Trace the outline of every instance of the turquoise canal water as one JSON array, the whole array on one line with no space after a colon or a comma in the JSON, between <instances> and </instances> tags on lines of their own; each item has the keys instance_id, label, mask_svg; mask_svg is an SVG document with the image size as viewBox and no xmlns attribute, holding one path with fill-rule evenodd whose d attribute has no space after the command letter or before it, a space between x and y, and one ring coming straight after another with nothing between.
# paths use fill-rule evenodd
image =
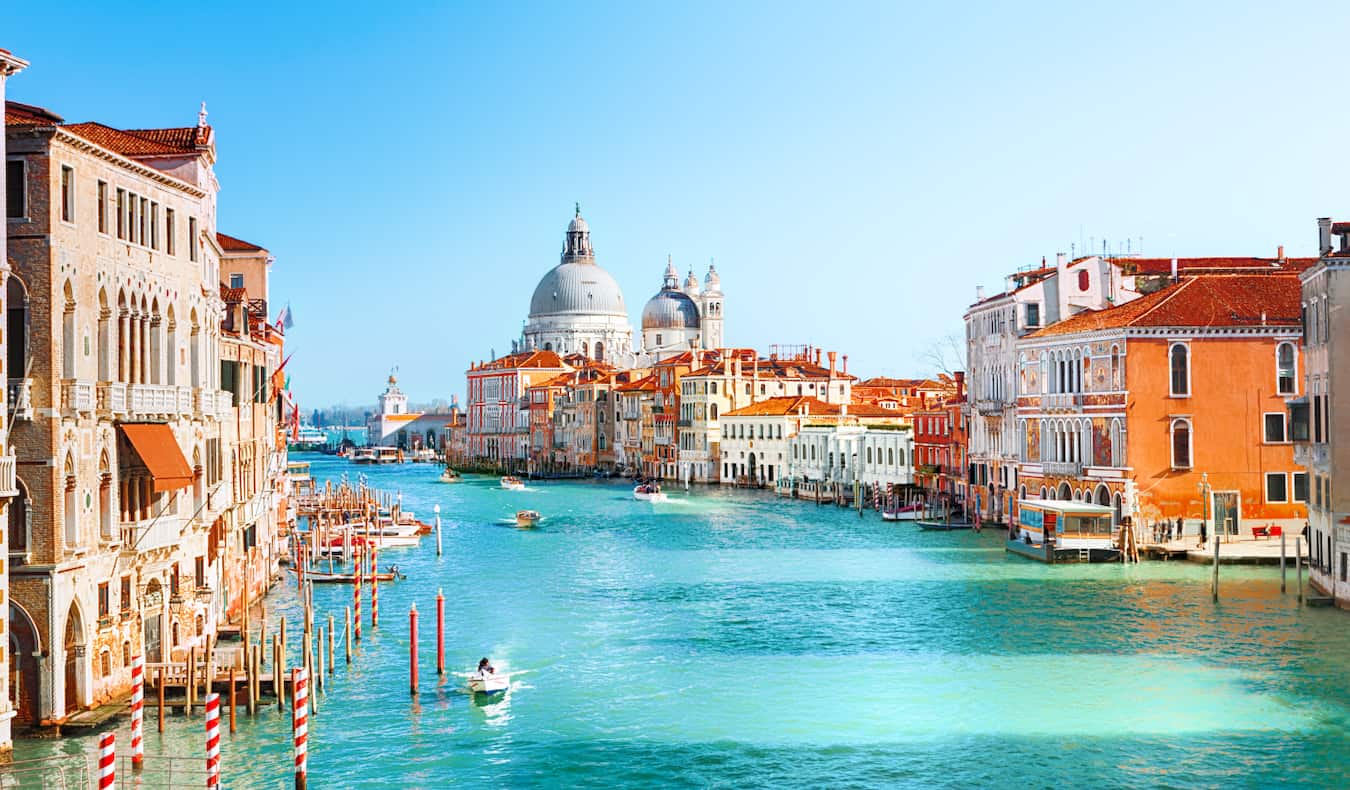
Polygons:
<instances>
[{"instance_id":1,"label":"turquoise canal water","mask_svg":"<svg viewBox=\"0 0 1350 790\"><path fill-rule=\"evenodd\" d=\"M405 505L428 519L436 502L444 509L444 557L436 558L434 537L415 549L383 551L380 564L397 562L410 579L380 586L381 626L360 642L353 668L340 668L311 726L310 779L316 787L712 786L716 787L1083 786L1350 785L1350 615L1297 607L1292 593L1281 596L1277 570L1225 568L1220 604L1210 602L1209 569L1182 563L1051 567L1004 554L1001 533L925 533L847 511L748 493L697 489L661 506L638 502L618 483L546 482L508 493L487 477L444 486L434 466L362 467L376 487L404 492ZM229 787L289 786L289 719L272 707L223 740L223 761ZM447 595L447 652L452 669L464 672L485 654L516 679L506 700L480 705L434 672L434 597L438 587ZM164 737L155 732L151 714L146 740L149 754L202 755L201 719L174 716ZM407 690L408 608L416 600L421 616L422 691L414 703ZM21 744L19 757L93 748L91 739ZM349 604L350 587L315 588L320 616ZM293 583L274 594L268 610L300 621ZM534 532L512 528L509 518L521 506L540 510L546 518ZM342 460L313 456L313 470L320 479L358 471Z\"/></svg>"}]
</instances>

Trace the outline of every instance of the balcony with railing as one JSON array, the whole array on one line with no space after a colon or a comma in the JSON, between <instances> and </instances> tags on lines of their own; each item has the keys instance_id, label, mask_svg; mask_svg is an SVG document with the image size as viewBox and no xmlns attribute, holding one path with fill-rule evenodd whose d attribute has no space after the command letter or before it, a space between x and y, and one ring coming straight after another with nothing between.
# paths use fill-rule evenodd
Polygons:
<instances>
[{"instance_id":1,"label":"balcony with railing","mask_svg":"<svg viewBox=\"0 0 1350 790\"><path fill-rule=\"evenodd\" d=\"M10 412L15 420L31 420L33 416L32 395L32 378L9 378L7 382L7 404Z\"/></svg>"},{"instance_id":2,"label":"balcony with railing","mask_svg":"<svg viewBox=\"0 0 1350 790\"><path fill-rule=\"evenodd\" d=\"M233 397L232 393L224 391L218 391L215 393L216 401L216 414L222 416L226 415L234 406Z\"/></svg>"},{"instance_id":3,"label":"balcony with railing","mask_svg":"<svg viewBox=\"0 0 1350 790\"><path fill-rule=\"evenodd\" d=\"M162 515L161 517L127 522L121 522L120 529L123 550L129 552L147 552L155 549L175 547L180 543L187 519L181 516Z\"/></svg>"},{"instance_id":4,"label":"balcony with railing","mask_svg":"<svg viewBox=\"0 0 1350 790\"><path fill-rule=\"evenodd\" d=\"M148 415L169 415L177 413L177 393L175 387L167 385L137 383L128 385L128 404L130 413L137 416Z\"/></svg>"},{"instance_id":5,"label":"balcony with railing","mask_svg":"<svg viewBox=\"0 0 1350 790\"><path fill-rule=\"evenodd\" d=\"M1293 449L1293 459L1295 464L1311 469L1312 467L1325 468L1329 462L1329 446L1325 444L1316 444L1305 442L1296 442Z\"/></svg>"},{"instance_id":6,"label":"balcony with railing","mask_svg":"<svg viewBox=\"0 0 1350 790\"><path fill-rule=\"evenodd\" d=\"M1043 409L1047 411L1076 411L1081 410L1082 402L1082 393L1049 393L1042 396L1041 403Z\"/></svg>"},{"instance_id":7,"label":"balcony with railing","mask_svg":"<svg viewBox=\"0 0 1350 790\"><path fill-rule=\"evenodd\" d=\"M976 400L975 405L978 412L982 414L997 414L1003 411L1005 404L1001 399L987 398L981 398Z\"/></svg>"},{"instance_id":8,"label":"balcony with railing","mask_svg":"<svg viewBox=\"0 0 1350 790\"><path fill-rule=\"evenodd\" d=\"M192 388L183 386L176 386L176 410L178 414L185 416L190 416L195 414L193 393Z\"/></svg>"},{"instance_id":9,"label":"balcony with railing","mask_svg":"<svg viewBox=\"0 0 1350 790\"><path fill-rule=\"evenodd\" d=\"M70 379L61 381L61 401L63 414L67 416L73 416L77 414L86 414L93 411L95 403L95 387L92 382Z\"/></svg>"},{"instance_id":10,"label":"balcony with railing","mask_svg":"<svg viewBox=\"0 0 1350 790\"><path fill-rule=\"evenodd\" d=\"M120 382L98 382L97 387L97 410L104 415L119 416L127 414L127 384Z\"/></svg>"},{"instance_id":11,"label":"balcony with railing","mask_svg":"<svg viewBox=\"0 0 1350 790\"><path fill-rule=\"evenodd\" d=\"M1048 476L1076 477L1081 476L1083 467L1082 462L1054 461L1045 461L1042 465L1043 473Z\"/></svg>"},{"instance_id":12,"label":"balcony with railing","mask_svg":"<svg viewBox=\"0 0 1350 790\"><path fill-rule=\"evenodd\" d=\"M0 456L0 497L13 497L18 495L16 472L16 457L12 455Z\"/></svg>"}]
</instances>

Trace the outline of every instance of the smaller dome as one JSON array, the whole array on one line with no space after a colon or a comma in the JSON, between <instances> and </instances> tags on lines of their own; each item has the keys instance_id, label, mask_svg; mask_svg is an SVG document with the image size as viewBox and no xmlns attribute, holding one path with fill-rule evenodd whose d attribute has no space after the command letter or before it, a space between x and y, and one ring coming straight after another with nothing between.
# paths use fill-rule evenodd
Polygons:
<instances>
[{"instance_id":1,"label":"smaller dome","mask_svg":"<svg viewBox=\"0 0 1350 790\"><path fill-rule=\"evenodd\" d=\"M569 224L568 229L568 233L575 232L589 233L589 228L587 223L583 217L578 213Z\"/></svg>"},{"instance_id":2,"label":"smaller dome","mask_svg":"<svg viewBox=\"0 0 1350 790\"><path fill-rule=\"evenodd\" d=\"M697 297L699 290L699 281L691 268L684 283L684 289L685 293L692 297Z\"/></svg>"},{"instance_id":3,"label":"smaller dome","mask_svg":"<svg viewBox=\"0 0 1350 790\"><path fill-rule=\"evenodd\" d=\"M694 300L680 290L664 289L648 301L642 312L642 330L655 329L699 329L700 324L699 310Z\"/></svg>"}]
</instances>

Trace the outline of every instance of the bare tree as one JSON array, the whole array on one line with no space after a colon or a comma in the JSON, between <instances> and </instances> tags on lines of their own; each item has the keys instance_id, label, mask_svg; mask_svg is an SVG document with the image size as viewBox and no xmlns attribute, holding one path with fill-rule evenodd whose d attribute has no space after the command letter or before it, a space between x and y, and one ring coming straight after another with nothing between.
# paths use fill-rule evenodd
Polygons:
<instances>
[{"instance_id":1,"label":"bare tree","mask_svg":"<svg viewBox=\"0 0 1350 790\"><path fill-rule=\"evenodd\" d=\"M966 349L961 335L956 332L950 332L932 340L927 346L915 354L917 363L926 366L935 373L945 374L950 377L957 371L965 369L966 357Z\"/></svg>"}]
</instances>

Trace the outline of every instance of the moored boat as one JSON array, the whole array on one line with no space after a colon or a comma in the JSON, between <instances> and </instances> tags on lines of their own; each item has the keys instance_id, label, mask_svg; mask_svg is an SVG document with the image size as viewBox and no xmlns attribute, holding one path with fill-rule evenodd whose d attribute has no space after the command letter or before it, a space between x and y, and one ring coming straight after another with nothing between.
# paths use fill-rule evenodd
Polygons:
<instances>
[{"instance_id":1,"label":"moored boat","mask_svg":"<svg viewBox=\"0 0 1350 790\"><path fill-rule=\"evenodd\" d=\"M462 481L462 475L451 468L447 466L441 474L439 480L443 483L456 483Z\"/></svg>"},{"instance_id":2,"label":"moored boat","mask_svg":"<svg viewBox=\"0 0 1350 790\"><path fill-rule=\"evenodd\" d=\"M354 582L354 575L350 573L331 573L312 570L304 572L304 579L317 584L328 583L337 583L350 584ZM379 581L392 581L406 579L406 575L401 573L396 566L391 566L390 570L375 574L373 578ZM362 582L369 582L373 576L364 573L361 578ZM300 572L295 566L291 566L290 570L296 573Z\"/></svg>"},{"instance_id":3,"label":"moored boat","mask_svg":"<svg viewBox=\"0 0 1350 790\"><path fill-rule=\"evenodd\" d=\"M358 448L353 451L350 457L353 463L362 464L372 464L376 463L376 454L373 448Z\"/></svg>"},{"instance_id":4,"label":"moored boat","mask_svg":"<svg viewBox=\"0 0 1350 790\"><path fill-rule=\"evenodd\" d=\"M533 510L521 510L516 512L516 521L518 526L523 527L532 527L536 526L541 518L541 514L537 511Z\"/></svg>"},{"instance_id":5,"label":"moored boat","mask_svg":"<svg viewBox=\"0 0 1350 790\"><path fill-rule=\"evenodd\" d=\"M505 476L500 479L500 484L503 489L512 490L523 490L525 486L524 482L516 476Z\"/></svg>"},{"instance_id":6,"label":"moored boat","mask_svg":"<svg viewBox=\"0 0 1350 790\"><path fill-rule=\"evenodd\" d=\"M926 508L924 504L917 503L894 509L882 509L881 516L884 521L895 521L918 520L924 518L926 514Z\"/></svg>"},{"instance_id":7,"label":"moored boat","mask_svg":"<svg viewBox=\"0 0 1350 790\"><path fill-rule=\"evenodd\" d=\"M974 525L970 522L962 521L946 521L923 519L916 519L916 524L921 530L932 531L950 531L972 529Z\"/></svg>"}]
</instances>

